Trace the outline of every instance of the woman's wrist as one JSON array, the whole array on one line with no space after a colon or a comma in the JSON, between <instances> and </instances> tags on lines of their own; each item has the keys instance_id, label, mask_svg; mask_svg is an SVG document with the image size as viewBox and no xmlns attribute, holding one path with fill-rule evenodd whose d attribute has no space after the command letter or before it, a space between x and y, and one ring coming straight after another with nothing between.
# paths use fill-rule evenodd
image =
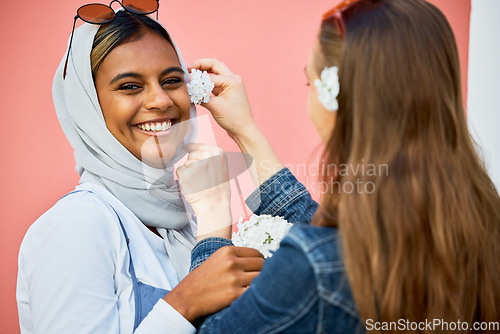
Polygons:
<instances>
[{"instance_id":1,"label":"woman's wrist","mask_svg":"<svg viewBox=\"0 0 500 334\"><path fill-rule=\"evenodd\" d=\"M218 230L208 232L208 233L203 234L199 234L197 235L197 239L196 241L197 243L205 239L210 238L221 238L229 240L231 240L232 226L233 225L229 225Z\"/></svg>"},{"instance_id":2,"label":"woman's wrist","mask_svg":"<svg viewBox=\"0 0 500 334\"><path fill-rule=\"evenodd\" d=\"M203 203L197 202L199 203L192 203L191 205L198 219L202 217L211 217L217 215L221 215L222 217L226 217L231 214L230 194L224 194L217 198L213 197L209 200L205 200Z\"/></svg>"},{"instance_id":3,"label":"woman's wrist","mask_svg":"<svg viewBox=\"0 0 500 334\"><path fill-rule=\"evenodd\" d=\"M223 203L218 206L206 206L195 211L197 219L197 242L208 237L220 237L230 239L232 230L232 215L229 203Z\"/></svg>"},{"instance_id":4,"label":"woman's wrist","mask_svg":"<svg viewBox=\"0 0 500 334\"><path fill-rule=\"evenodd\" d=\"M284 167L268 141L260 130L256 126L250 128L246 131L241 133L233 138L240 148L242 152L246 153L253 158L253 164L250 169L253 178L256 185L259 185L269 178Z\"/></svg>"},{"instance_id":5,"label":"woman's wrist","mask_svg":"<svg viewBox=\"0 0 500 334\"><path fill-rule=\"evenodd\" d=\"M162 299L166 302L171 306L180 314L187 320L192 323L199 317L199 313L196 309L196 302L190 298L190 296L186 295L184 289L178 286L166 294L166 296Z\"/></svg>"},{"instance_id":6,"label":"woman's wrist","mask_svg":"<svg viewBox=\"0 0 500 334\"><path fill-rule=\"evenodd\" d=\"M231 133L230 136L238 145L243 152L248 153L245 149L254 145L259 141L262 140L263 135L262 133L255 123L253 124L244 126L238 133Z\"/></svg>"}]
</instances>

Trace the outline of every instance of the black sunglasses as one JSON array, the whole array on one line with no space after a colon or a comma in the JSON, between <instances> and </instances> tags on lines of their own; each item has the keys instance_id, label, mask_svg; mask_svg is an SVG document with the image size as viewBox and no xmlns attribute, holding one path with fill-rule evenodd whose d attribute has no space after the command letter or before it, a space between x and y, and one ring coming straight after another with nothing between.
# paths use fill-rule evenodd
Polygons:
<instances>
[{"instance_id":1,"label":"black sunglasses","mask_svg":"<svg viewBox=\"0 0 500 334\"><path fill-rule=\"evenodd\" d=\"M68 61L72 43L72 40L77 19L79 18L88 23L101 25L112 21L115 19L116 15L111 6L114 2L118 3L127 11L134 14L147 15L156 12L156 19L158 19L159 0L124 0L120 2L119 0L112 0L108 6L101 4L93 3L82 6L77 10L77 14L74 18L73 27L63 73L63 79L65 79Z\"/></svg>"}]
</instances>

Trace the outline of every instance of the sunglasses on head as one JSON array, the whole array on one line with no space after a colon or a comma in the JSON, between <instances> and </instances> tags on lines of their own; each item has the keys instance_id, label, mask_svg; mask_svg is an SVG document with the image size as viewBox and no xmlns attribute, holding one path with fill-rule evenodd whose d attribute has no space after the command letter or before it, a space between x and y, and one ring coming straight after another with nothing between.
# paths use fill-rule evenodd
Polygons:
<instances>
[{"instance_id":1,"label":"sunglasses on head","mask_svg":"<svg viewBox=\"0 0 500 334\"><path fill-rule=\"evenodd\" d=\"M124 0L120 2L119 0L112 0L109 5L99 4L93 3L82 6L77 10L77 14L74 18L74 20L71 37L64 68L63 75L63 79L65 79L69 57L76 21L79 18L88 23L101 25L113 21L116 16L115 12L111 6L114 2L118 3L127 11L134 14L147 15L156 12L156 19L158 19L159 0Z\"/></svg>"},{"instance_id":2,"label":"sunglasses on head","mask_svg":"<svg viewBox=\"0 0 500 334\"><path fill-rule=\"evenodd\" d=\"M323 21L326 20L333 19L340 37L343 39L346 30L345 23L345 14L349 9L353 8L356 4L369 1L367 0L344 0L339 4L323 14Z\"/></svg>"}]
</instances>

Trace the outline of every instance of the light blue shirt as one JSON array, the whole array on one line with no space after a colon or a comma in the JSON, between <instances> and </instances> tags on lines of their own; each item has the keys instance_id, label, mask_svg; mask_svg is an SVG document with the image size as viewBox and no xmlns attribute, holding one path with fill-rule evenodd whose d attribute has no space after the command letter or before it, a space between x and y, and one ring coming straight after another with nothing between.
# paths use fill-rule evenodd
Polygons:
<instances>
[{"instance_id":1,"label":"light blue shirt","mask_svg":"<svg viewBox=\"0 0 500 334\"><path fill-rule=\"evenodd\" d=\"M137 279L145 284L169 291L179 283L177 276L166 251L162 239L153 233L125 206L101 186L86 182L77 187L76 191L65 196L35 222L27 232L20 249L17 289L17 299L21 333L133 333L135 317L135 301L130 266L131 255ZM134 333L195 333L194 327L164 300L159 299ZM120 224L120 220L130 239L130 253Z\"/></svg>"}]
</instances>

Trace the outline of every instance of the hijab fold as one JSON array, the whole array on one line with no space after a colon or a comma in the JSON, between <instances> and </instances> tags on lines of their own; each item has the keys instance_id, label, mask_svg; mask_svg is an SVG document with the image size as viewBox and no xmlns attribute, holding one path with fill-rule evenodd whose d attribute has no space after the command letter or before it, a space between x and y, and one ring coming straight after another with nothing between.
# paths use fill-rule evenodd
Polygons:
<instances>
[{"instance_id":1,"label":"hijab fold","mask_svg":"<svg viewBox=\"0 0 500 334\"><path fill-rule=\"evenodd\" d=\"M74 150L76 169L80 176L80 183L89 182L103 186L133 212L143 224L156 228L164 240L165 247L180 279L187 275L190 263L190 253L196 241L195 235L190 226L191 217L186 211L192 212L191 208L186 208L174 177L174 164L186 154L182 147L186 144L193 142L196 136L197 128L195 107L191 105L190 113L189 128L182 144L164 169L157 169L143 163L129 152L107 129L95 88L90 65L90 55L95 35L100 26L86 23L74 31L73 41L66 78L62 76L65 58L60 63L53 82L53 98L58 118L65 134ZM187 68L176 45L172 42L184 72L186 83L190 80Z\"/></svg>"}]
</instances>

